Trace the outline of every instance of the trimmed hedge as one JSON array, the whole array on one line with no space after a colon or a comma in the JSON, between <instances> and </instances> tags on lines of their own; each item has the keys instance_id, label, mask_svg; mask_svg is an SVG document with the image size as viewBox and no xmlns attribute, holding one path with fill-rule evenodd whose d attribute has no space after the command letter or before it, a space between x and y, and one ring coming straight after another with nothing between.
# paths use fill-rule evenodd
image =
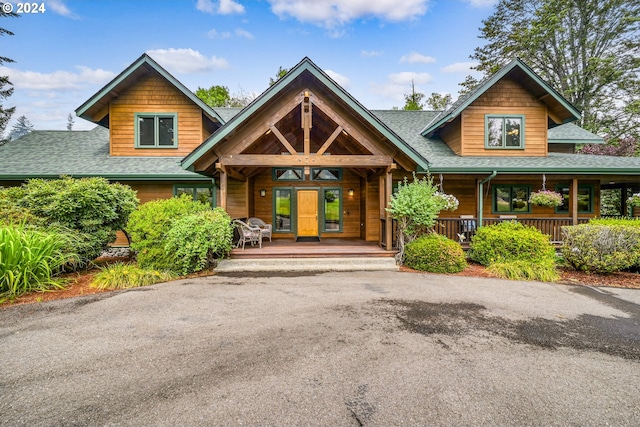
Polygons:
<instances>
[{"instance_id":1,"label":"trimmed hedge","mask_svg":"<svg viewBox=\"0 0 640 427\"><path fill-rule=\"evenodd\" d=\"M471 240L469 255L470 259L486 266L497 263L516 261L525 261L536 264L555 261L555 250L548 235L542 233L534 227L526 226L514 221L505 221L495 225L480 227Z\"/></svg>"},{"instance_id":2,"label":"trimmed hedge","mask_svg":"<svg viewBox=\"0 0 640 427\"><path fill-rule=\"evenodd\" d=\"M466 258L460 244L439 234L432 233L421 237L408 244L405 249L405 264L409 267L417 270L435 273L457 273L463 271L467 266Z\"/></svg>"},{"instance_id":3,"label":"trimmed hedge","mask_svg":"<svg viewBox=\"0 0 640 427\"><path fill-rule=\"evenodd\" d=\"M595 273L611 273L640 266L640 227L636 220L600 220L574 226L562 227L563 243L561 250L566 262L577 270Z\"/></svg>"}]
</instances>

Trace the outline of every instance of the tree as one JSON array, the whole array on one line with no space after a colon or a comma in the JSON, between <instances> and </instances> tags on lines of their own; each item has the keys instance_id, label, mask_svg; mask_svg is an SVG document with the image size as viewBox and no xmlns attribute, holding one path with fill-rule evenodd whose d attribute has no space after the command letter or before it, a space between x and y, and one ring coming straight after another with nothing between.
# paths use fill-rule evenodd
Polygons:
<instances>
[{"instance_id":1,"label":"tree","mask_svg":"<svg viewBox=\"0 0 640 427\"><path fill-rule=\"evenodd\" d=\"M15 107L5 108L1 102L11 96L14 90L13 86L9 80L8 76L0 76L0 146L7 142L3 135L7 125L12 116L15 111ZM5 13L4 2L0 2L0 17L19 17L19 15L13 12ZM12 63L16 61L0 55L0 66L6 63ZM14 33L1 27L0 30L0 35L14 35Z\"/></svg>"},{"instance_id":2,"label":"tree","mask_svg":"<svg viewBox=\"0 0 640 427\"><path fill-rule=\"evenodd\" d=\"M204 101L208 105L212 107L227 107L231 97L230 96L228 87L219 85L214 85L207 89L202 88L198 87L195 93L197 97Z\"/></svg>"},{"instance_id":3,"label":"tree","mask_svg":"<svg viewBox=\"0 0 640 427\"><path fill-rule=\"evenodd\" d=\"M12 141L33 131L34 127L32 123L28 120L26 116L23 115L18 118L16 122L13 126L9 134L9 139Z\"/></svg>"},{"instance_id":4,"label":"tree","mask_svg":"<svg viewBox=\"0 0 640 427\"><path fill-rule=\"evenodd\" d=\"M406 110L422 110L423 108L422 100L425 96L423 93L415 92L415 85L413 79L411 85L412 90L411 94L406 94L404 95L406 103L403 109Z\"/></svg>"},{"instance_id":5,"label":"tree","mask_svg":"<svg viewBox=\"0 0 640 427\"><path fill-rule=\"evenodd\" d=\"M74 123L73 115L70 112L67 119L67 129L68 131L72 131Z\"/></svg>"},{"instance_id":6,"label":"tree","mask_svg":"<svg viewBox=\"0 0 640 427\"><path fill-rule=\"evenodd\" d=\"M463 82L462 82L457 85L461 87L461 88L458 93L459 93L459 96L465 96L476 88L480 82L477 79L470 75L468 75Z\"/></svg>"},{"instance_id":7,"label":"tree","mask_svg":"<svg viewBox=\"0 0 640 427\"><path fill-rule=\"evenodd\" d=\"M280 66L276 74L275 80L274 78L270 78L269 81L269 86L270 86L274 85L277 81L283 77L288 73L289 69L284 68L281 66Z\"/></svg>"},{"instance_id":8,"label":"tree","mask_svg":"<svg viewBox=\"0 0 640 427\"><path fill-rule=\"evenodd\" d=\"M426 104L434 110L439 111L443 111L447 109L451 105L452 101L452 97L450 93L444 94L436 93L432 93L430 97L427 99Z\"/></svg>"},{"instance_id":9,"label":"tree","mask_svg":"<svg viewBox=\"0 0 640 427\"><path fill-rule=\"evenodd\" d=\"M614 140L627 135L637 137L640 129L640 100L637 95L640 91L640 0L500 0L493 14L483 22L480 38L487 40L487 45L476 48L471 58L480 62L476 69L490 75L515 57L524 58L529 66L576 107L583 111L583 127L597 133L609 135Z\"/></svg>"}]
</instances>

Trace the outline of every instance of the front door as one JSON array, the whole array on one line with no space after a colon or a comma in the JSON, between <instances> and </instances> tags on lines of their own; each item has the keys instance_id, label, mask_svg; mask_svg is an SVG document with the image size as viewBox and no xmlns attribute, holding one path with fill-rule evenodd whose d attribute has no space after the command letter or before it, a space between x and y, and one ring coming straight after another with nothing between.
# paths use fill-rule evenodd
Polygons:
<instances>
[{"instance_id":1,"label":"front door","mask_svg":"<svg viewBox=\"0 0 640 427\"><path fill-rule=\"evenodd\" d=\"M319 236L318 231L318 190L297 190L297 235L304 237L314 237Z\"/></svg>"}]
</instances>

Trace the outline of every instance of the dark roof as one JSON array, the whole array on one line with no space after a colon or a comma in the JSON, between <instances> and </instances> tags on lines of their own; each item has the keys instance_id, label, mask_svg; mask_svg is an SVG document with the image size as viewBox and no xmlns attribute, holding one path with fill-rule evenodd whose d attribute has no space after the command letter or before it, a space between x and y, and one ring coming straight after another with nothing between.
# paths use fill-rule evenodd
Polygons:
<instances>
[{"instance_id":1,"label":"dark roof","mask_svg":"<svg viewBox=\"0 0 640 427\"><path fill-rule=\"evenodd\" d=\"M604 139L572 123L567 123L552 128L548 130L548 143L558 143L581 144L600 144L604 143Z\"/></svg>"},{"instance_id":2,"label":"dark roof","mask_svg":"<svg viewBox=\"0 0 640 427\"><path fill-rule=\"evenodd\" d=\"M181 157L122 157L109 155L109 133L107 129L98 126L88 131L34 131L0 147L0 180L22 180L28 178L56 178L63 174L77 177L90 176L102 176L109 179L128 180L196 180L211 179L182 169L179 164Z\"/></svg>"}]
</instances>

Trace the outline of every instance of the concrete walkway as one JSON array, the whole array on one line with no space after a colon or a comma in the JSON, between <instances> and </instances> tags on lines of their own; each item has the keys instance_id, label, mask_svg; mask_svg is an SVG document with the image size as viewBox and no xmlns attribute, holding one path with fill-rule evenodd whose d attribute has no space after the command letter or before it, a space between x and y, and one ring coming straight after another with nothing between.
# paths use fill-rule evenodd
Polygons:
<instances>
[{"instance_id":1,"label":"concrete walkway","mask_svg":"<svg viewBox=\"0 0 640 427\"><path fill-rule=\"evenodd\" d=\"M353 272L358 271L398 271L399 269L393 257L342 257L338 258L330 257L325 258L273 258L239 259L227 259L220 261L215 270L219 273L260 272L274 272L278 271L289 272L312 272L349 271Z\"/></svg>"}]
</instances>

